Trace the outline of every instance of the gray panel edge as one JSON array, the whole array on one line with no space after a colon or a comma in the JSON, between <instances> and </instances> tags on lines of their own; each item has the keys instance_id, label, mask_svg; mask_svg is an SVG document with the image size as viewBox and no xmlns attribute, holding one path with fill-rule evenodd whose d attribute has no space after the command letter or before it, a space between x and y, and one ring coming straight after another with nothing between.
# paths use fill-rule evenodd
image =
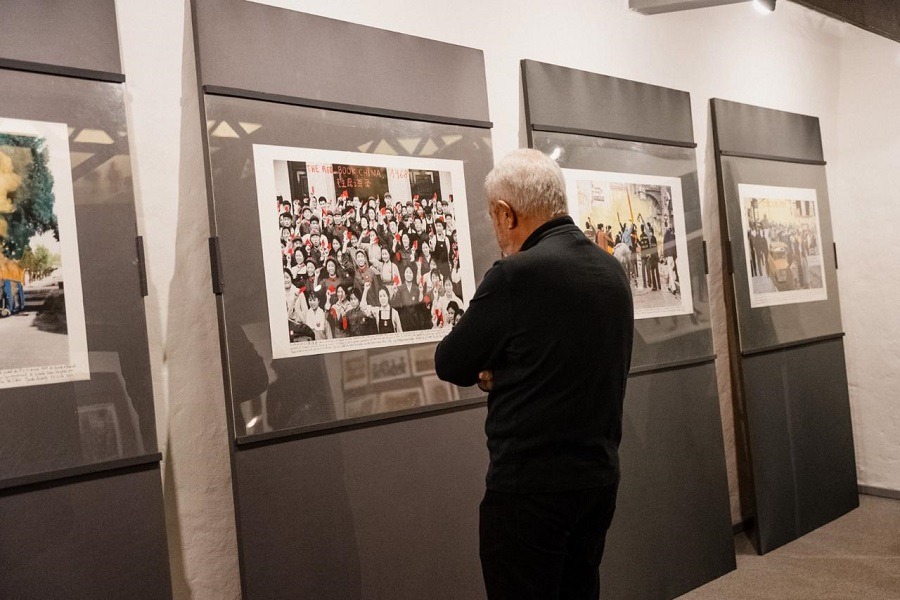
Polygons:
<instances>
[{"instance_id":1,"label":"gray panel edge","mask_svg":"<svg viewBox=\"0 0 900 600\"><path fill-rule=\"evenodd\" d=\"M68 77L113 83L125 83L126 79L125 75L121 73L94 70L57 65L9 59L0 58L0 68L11 70Z\"/></svg>"},{"instance_id":2,"label":"gray panel edge","mask_svg":"<svg viewBox=\"0 0 900 600\"><path fill-rule=\"evenodd\" d=\"M816 164L825 162L818 117L717 98L710 98L714 119L714 128L717 132L718 143L716 149L719 154L730 153L739 156L746 156L759 158L776 157L775 160L802 162L811 161ZM764 140L759 139L760 132L759 122L771 121L777 119L783 121L779 131L780 138L789 142L780 144L778 139L767 135ZM793 146L791 143L806 138L805 143ZM748 123L748 117L752 117L757 123Z\"/></svg>"},{"instance_id":3,"label":"gray panel edge","mask_svg":"<svg viewBox=\"0 0 900 600\"><path fill-rule=\"evenodd\" d=\"M268 444L287 442L320 435L341 433L345 431L383 425L429 417L433 417L464 410L484 407L487 403L487 397L478 397L428 406L419 407L393 412L372 415L274 431L261 434L235 437L236 450L246 450Z\"/></svg>"},{"instance_id":4,"label":"gray panel edge","mask_svg":"<svg viewBox=\"0 0 900 600\"><path fill-rule=\"evenodd\" d=\"M566 73L568 78L579 77L591 82L595 88L601 89L613 84L626 84L634 87L637 92L631 95L637 97L649 92L662 93L674 100L671 104L682 105L683 109L668 115L664 122L677 122L682 135L643 135L641 140L628 140L639 141L665 140L666 145L695 144L690 98L689 92L648 83L621 78L528 59L521 60L523 76L523 84L526 88L526 109L529 114L529 127L535 127L535 120L543 127L566 128L562 133L575 133L573 129L588 132L605 131L609 133L597 137L626 136L633 136L634 132L625 127L606 126L598 128L584 113L580 113L565 121L550 117L546 118L540 114L542 106L567 106L571 104L571 96L558 88L544 89L535 81L535 77L528 77L527 72L539 69L555 69ZM635 102L628 102L633 111ZM603 122L613 125L612 119Z\"/></svg>"},{"instance_id":5,"label":"gray panel edge","mask_svg":"<svg viewBox=\"0 0 900 600\"><path fill-rule=\"evenodd\" d=\"M48 483L63 485L67 480L78 477L104 474L123 469L139 466L157 464L162 460L162 454L157 452L150 454L118 460L92 464L8 479L0 482L0 493L6 493L10 490Z\"/></svg>"},{"instance_id":6,"label":"gray panel edge","mask_svg":"<svg viewBox=\"0 0 900 600\"><path fill-rule=\"evenodd\" d=\"M768 353L780 351L786 349L816 344L846 337L844 332L834 333L835 334L826 335L769 346L762 348L757 348L746 351L740 350L741 357L748 357Z\"/></svg>"},{"instance_id":7,"label":"gray panel edge","mask_svg":"<svg viewBox=\"0 0 900 600\"><path fill-rule=\"evenodd\" d=\"M467 126L476 128L491 129L493 125L492 121L449 117L437 115L407 112L374 107L352 105L328 101L245 90L205 84L202 88L205 94L210 95L240 98L336 111L343 112L443 124Z\"/></svg>"},{"instance_id":8,"label":"gray panel edge","mask_svg":"<svg viewBox=\"0 0 900 600\"><path fill-rule=\"evenodd\" d=\"M619 133L614 133L592 130L541 124L531 124L530 129L534 131L580 135L607 139L650 144L668 146L690 148L698 148L697 143L677 140L657 138L650 138Z\"/></svg>"}]
</instances>

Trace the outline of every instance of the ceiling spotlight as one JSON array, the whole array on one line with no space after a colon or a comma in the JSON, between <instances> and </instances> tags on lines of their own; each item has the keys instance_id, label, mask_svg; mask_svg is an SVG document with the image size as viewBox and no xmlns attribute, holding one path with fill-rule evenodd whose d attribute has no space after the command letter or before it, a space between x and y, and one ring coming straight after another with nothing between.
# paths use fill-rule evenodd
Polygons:
<instances>
[{"instance_id":1,"label":"ceiling spotlight","mask_svg":"<svg viewBox=\"0 0 900 600\"><path fill-rule=\"evenodd\" d=\"M757 10L761 13L766 14L773 12L775 10L776 0L753 0L754 5Z\"/></svg>"}]
</instances>

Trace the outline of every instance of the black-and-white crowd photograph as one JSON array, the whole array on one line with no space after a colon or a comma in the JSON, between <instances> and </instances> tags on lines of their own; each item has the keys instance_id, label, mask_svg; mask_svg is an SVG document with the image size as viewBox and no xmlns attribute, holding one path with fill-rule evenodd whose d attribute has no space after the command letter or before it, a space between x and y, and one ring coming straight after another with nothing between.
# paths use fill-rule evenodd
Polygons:
<instances>
[{"instance_id":1,"label":"black-and-white crowd photograph","mask_svg":"<svg viewBox=\"0 0 900 600\"><path fill-rule=\"evenodd\" d=\"M464 313L473 289L468 241L465 206L453 192L457 182L450 171L437 168L399 168L378 163L378 157L369 154L342 158L346 161L274 160L275 194L269 195L268 207L277 217L281 288L285 330L293 355L418 342L443 337ZM362 157L367 164L353 164L350 159Z\"/></svg>"}]
</instances>

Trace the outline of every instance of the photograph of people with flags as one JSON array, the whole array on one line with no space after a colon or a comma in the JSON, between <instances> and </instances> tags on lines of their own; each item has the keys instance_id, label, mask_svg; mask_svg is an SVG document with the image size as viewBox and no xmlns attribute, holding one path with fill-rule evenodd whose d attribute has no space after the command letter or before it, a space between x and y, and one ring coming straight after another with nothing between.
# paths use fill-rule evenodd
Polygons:
<instances>
[{"instance_id":1,"label":"photograph of people with flags","mask_svg":"<svg viewBox=\"0 0 900 600\"><path fill-rule=\"evenodd\" d=\"M629 277L634 301L635 319L640 319L693 313L693 307L682 198L681 181L677 178L569 169L562 169L566 180L570 214L589 239L618 260Z\"/></svg>"}]
</instances>

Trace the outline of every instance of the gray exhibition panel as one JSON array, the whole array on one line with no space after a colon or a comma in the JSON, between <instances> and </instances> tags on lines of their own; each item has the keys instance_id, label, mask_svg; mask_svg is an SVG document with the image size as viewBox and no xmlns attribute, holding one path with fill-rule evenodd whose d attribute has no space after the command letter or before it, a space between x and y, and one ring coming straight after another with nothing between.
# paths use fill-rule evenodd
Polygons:
<instances>
[{"instance_id":1,"label":"gray exhibition panel","mask_svg":"<svg viewBox=\"0 0 900 600\"><path fill-rule=\"evenodd\" d=\"M110 81L123 81L119 52L117 24L114 0L4 0L0 6L2 13L3 33L0 37L0 67L73 75Z\"/></svg>"},{"instance_id":2,"label":"gray exhibition panel","mask_svg":"<svg viewBox=\"0 0 900 600\"><path fill-rule=\"evenodd\" d=\"M741 352L749 353L796 342L841 334L842 328L832 229L825 170L821 165L802 164L750 158L722 156L719 161L723 186L725 208L728 224L736 305L737 321ZM751 308L748 249L749 243L743 228L738 184L751 184L771 186L815 189L819 213L821 237L816 254L810 257L821 263L822 276L827 294L827 300Z\"/></svg>"},{"instance_id":3,"label":"gray exhibition panel","mask_svg":"<svg viewBox=\"0 0 900 600\"><path fill-rule=\"evenodd\" d=\"M619 78L523 59L522 70L528 124L533 130L579 133L601 137L694 146L694 142L689 93Z\"/></svg>"},{"instance_id":4,"label":"gray exhibition panel","mask_svg":"<svg viewBox=\"0 0 900 600\"><path fill-rule=\"evenodd\" d=\"M273 359L263 272L263 259L252 145L265 144L358 152L362 151L458 160L464 162L470 231L476 282L499 256L483 194L482 181L492 166L490 130L378 117L221 96L205 96L210 146L212 185L215 207L215 232L218 237L223 288L222 301L235 437L239 438L277 435L281 432L321 427L337 421L358 422L360 418L348 419L343 406L351 399L344 394L342 353ZM375 393L406 389L422 385L421 377L411 376L371 385L364 391ZM485 396L477 387L457 390L458 403L482 402ZM420 348L433 363L433 343ZM371 358L391 348L366 350ZM412 412L435 409L431 406L406 410ZM265 404L255 400L265 391Z\"/></svg>"},{"instance_id":5,"label":"gray exhibition panel","mask_svg":"<svg viewBox=\"0 0 900 600\"><path fill-rule=\"evenodd\" d=\"M154 464L117 472L114 476L90 476L16 489L0 491L0 581L0 599L65 598L88 600L123 599L136 600L164 600L172 597L159 466Z\"/></svg>"},{"instance_id":6,"label":"gray exhibition panel","mask_svg":"<svg viewBox=\"0 0 900 600\"><path fill-rule=\"evenodd\" d=\"M340 106L369 114L411 115L422 120L434 120L483 125L489 120L483 51L241 0L193 0L200 83L208 92L216 89L244 97L276 97L281 101L328 107Z\"/></svg>"},{"instance_id":7,"label":"gray exhibition panel","mask_svg":"<svg viewBox=\"0 0 900 600\"><path fill-rule=\"evenodd\" d=\"M245 596L248 600L284 598L287 589L298 598L397 600L485 598L478 555L478 505L483 494L487 457L483 436L485 409L478 408L241 449L235 453L236 496ZM624 439L620 450L622 470L617 512L609 536L602 570L604 597L636 599L672 598L735 569L730 526L726 481L714 363L643 374L629 379L624 416Z\"/></svg>"},{"instance_id":8,"label":"gray exhibition panel","mask_svg":"<svg viewBox=\"0 0 900 600\"><path fill-rule=\"evenodd\" d=\"M620 452L622 475L618 494L616 515L608 534L607 549L601 568L604 599L652 600L673 598L736 569L733 542L715 364L710 363L633 375L629 378L624 406L623 437Z\"/></svg>"},{"instance_id":9,"label":"gray exhibition panel","mask_svg":"<svg viewBox=\"0 0 900 600\"><path fill-rule=\"evenodd\" d=\"M546 153L558 156L557 161L563 168L593 170L673 177L677 177L681 180L694 310L694 314L659 317L636 320L632 367L633 371L673 364L709 360L714 353L711 333L709 297L705 271L706 267L703 248L701 211L694 149L559 133L533 132L533 147Z\"/></svg>"},{"instance_id":10,"label":"gray exhibition panel","mask_svg":"<svg viewBox=\"0 0 900 600\"><path fill-rule=\"evenodd\" d=\"M748 428L758 517L755 532L759 553L765 553L791 541L858 507L857 480L844 352L842 338L817 343L762 353L745 358L742 363Z\"/></svg>"},{"instance_id":11,"label":"gray exhibition panel","mask_svg":"<svg viewBox=\"0 0 900 600\"><path fill-rule=\"evenodd\" d=\"M753 536L760 554L781 546L855 508L858 504L855 462L832 229L821 141L817 118L717 100L711 101L724 251L731 258L733 288L726 288L732 338L738 341L731 351L735 392L743 400L756 507ZM764 237L762 242L744 229L751 219ZM810 235L810 217L815 215L817 234ZM741 199L740 184L764 187L745 190ZM751 250L755 247L757 272L754 276ZM785 264L796 280L784 280ZM793 188L806 191L783 191L771 188ZM819 298L821 288L828 298Z\"/></svg>"},{"instance_id":12,"label":"gray exhibition panel","mask_svg":"<svg viewBox=\"0 0 900 600\"><path fill-rule=\"evenodd\" d=\"M70 134L69 141L91 380L0 390L0 487L22 484L37 478L53 478L70 468L82 472L115 464L158 459L146 328L136 241L134 202L124 104L124 90L122 85L0 69L0 111L3 117L68 124ZM101 433L82 415L99 407L109 416Z\"/></svg>"},{"instance_id":13,"label":"gray exhibition panel","mask_svg":"<svg viewBox=\"0 0 900 600\"><path fill-rule=\"evenodd\" d=\"M819 118L718 99L712 99L712 103L717 149L724 155L731 155L776 157L783 160L818 162L824 161Z\"/></svg>"},{"instance_id":14,"label":"gray exhibition panel","mask_svg":"<svg viewBox=\"0 0 900 600\"><path fill-rule=\"evenodd\" d=\"M478 550L478 504L483 496L487 457L483 435L484 407L424 417L237 450L234 455L235 486L244 596L246 600L278 599L287 597L345 600L476 600L484 597Z\"/></svg>"}]
</instances>

